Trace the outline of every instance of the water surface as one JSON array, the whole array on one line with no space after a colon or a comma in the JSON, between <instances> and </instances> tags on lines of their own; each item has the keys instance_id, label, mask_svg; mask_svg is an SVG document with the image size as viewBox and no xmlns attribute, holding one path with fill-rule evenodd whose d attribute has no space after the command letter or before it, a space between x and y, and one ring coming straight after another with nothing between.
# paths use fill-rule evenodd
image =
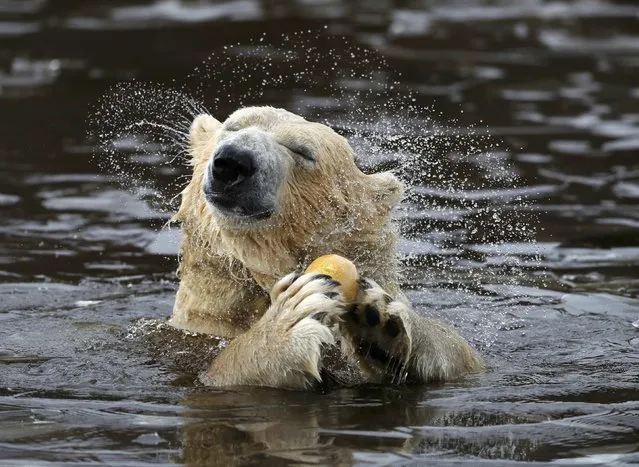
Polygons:
<instances>
[{"instance_id":1,"label":"water surface","mask_svg":"<svg viewBox=\"0 0 639 467\"><path fill-rule=\"evenodd\" d=\"M0 1L0 465L639 465L639 8L633 2L105 2ZM483 353L491 370L444 386L336 389L326 394L255 389L225 391L196 386L196 371L169 364L177 358L153 351L148 321L169 317L176 288L177 229L163 229L187 172L170 137L151 139L145 127L117 138L116 108L126 108L130 120L166 121L158 117L166 102L184 102L171 88L190 95L222 119L242 102L282 106L330 124L352 140L367 170L393 169L412 186L397 215L405 286L418 311L454 324ZM104 107L104 96L114 84L135 78L153 97L132 117L133 86L116 90L113 105ZM162 334L172 349L188 348L190 336ZM290 73L263 86L264 71L293 67ZM316 58L331 49L338 62L332 66ZM379 109L391 102L385 119L361 109ZM96 107L110 110L95 120Z\"/></svg>"}]
</instances>

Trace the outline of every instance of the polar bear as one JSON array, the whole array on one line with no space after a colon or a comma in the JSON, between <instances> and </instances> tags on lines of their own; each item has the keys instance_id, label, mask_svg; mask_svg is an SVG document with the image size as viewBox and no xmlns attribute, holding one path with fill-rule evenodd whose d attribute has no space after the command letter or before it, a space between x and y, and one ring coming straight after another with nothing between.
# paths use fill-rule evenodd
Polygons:
<instances>
[{"instance_id":1,"label":"polar bear","mask_svg":"<svg viewBox=\"0 0 639 467\"><path fill-rule=\"evenodd\" d=\"M366 175L355 164L354 152L346 140L326 125L312 122L285 110L271 107L250 107L237 110L222 123L207 114L196 116L191 126L189 143L193 172L174 219L182 224L183 238L178 274L180 282L170 323L177 328L229 338L231 343L217 356L202 379L209 386L252 385L294 389L310 388L322 380L327 350L337 348L340 358L358 369L364 382L444 381L484 369L480 357L453 328L415 313L398 287L398 268L395 249L398 236L389 215L404 195L402 184L389 172ZM336 281L322 274L299 274L314 258L334 252L353 260L361 276L356 304L346 304Z\"/></svg>"}]
</instances>

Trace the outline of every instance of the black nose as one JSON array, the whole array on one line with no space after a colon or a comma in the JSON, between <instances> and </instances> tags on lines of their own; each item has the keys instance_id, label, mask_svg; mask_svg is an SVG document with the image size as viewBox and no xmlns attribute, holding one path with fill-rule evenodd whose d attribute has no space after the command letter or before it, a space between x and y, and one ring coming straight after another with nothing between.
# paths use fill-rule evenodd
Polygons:
<instances>
[{"instance_id":1,"label":"black nose","mask_svg":"<svg viewBox=\"0 0 639 467\"><path fill-rule=\"evenodd\" d=\"M229 186L237 184L250 177L256 172L255 155L251 152L233 145L226 145L221 147L215 152L211 169L211 175L213 180Z\"/></svg>"}]
</instances>

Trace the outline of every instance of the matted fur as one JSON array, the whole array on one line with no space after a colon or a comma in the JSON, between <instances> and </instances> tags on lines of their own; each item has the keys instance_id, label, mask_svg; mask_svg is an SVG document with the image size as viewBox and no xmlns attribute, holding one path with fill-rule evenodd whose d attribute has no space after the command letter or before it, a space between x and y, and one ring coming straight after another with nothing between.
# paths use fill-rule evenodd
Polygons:
<instances>
[{"instance_id":1,"label":"matted fur","mask_svg":"<svg viewBox=\"0 0 639 467\"><path fill-rule=\"evenodd\" d=\"M389 219L391 209L403 198L402 184L390 173L366 175L356 167L352 150L345 139L324 125L291 119L291 113L263 106L262 122L282 139L313 141L320 156L316 170L290 170L281 208L265 227L244 229L230 228L210 210L203 195L202 186L207 165L213 153L221 123L207 115L197 116L191 128L192 179L183 192L180 209L173 219L181 223L184 236L179 274L181 282L171 322L177 327L193 331L232 337L246 330L253 320L265 311L267 291L280 277L303 266L322 254L334 253L343 255L354 261L361 273L394 290L397 279L395 248L397 234ZM236 112L234 116L255 112L255 107Z\"/></svg>"},{"instance_id":2,"label":"matted fur","mask_svg":"<svg viewBox=\"0 0 639 467\"><path fill-rule=\"evenodd\" d=\"M389 311L402 316L410 341L415 343L407 357L420 380L445 379L482 368L481 362L469 345L451 329L438 322L419 317L403 302L397 283L396 232L389 215L404 194L402 184L389 172L365 175L355 165L354 154L347 141L327 126L311 122L281 109L261 107L242 109L234 113L224 125L208 115L200 115L193 121L190 138L193 172L191 181L182 193L181 207L173 219L181 223L184 236L178 273L180 284L170 324L178 328L236 339L213 365L208 378L210 385L247 384L289 387L306 387L310 381L319 379L320 349L331 342L326 325L305 316L294 329L278 326L289 305L272 303L268 292L282 275L302 269L318 256L330 253L341 254L355 263L361 276L373 279L387 292L400 300L389 307ZM249 127L258 128L276 144L287 146L302 143L317 156L314 167L286 159L282 166L286 167L285 182L279 192L277 209L269 219L245 223L220 215L207 204L202 190L208 165L219 142L230 134ZM322 304L317 303L305 313L322 312ZM330 331L339 338L339 326L333 325ZM265 315L271 315L267 324Z\"/></svg>"}]
</instances>

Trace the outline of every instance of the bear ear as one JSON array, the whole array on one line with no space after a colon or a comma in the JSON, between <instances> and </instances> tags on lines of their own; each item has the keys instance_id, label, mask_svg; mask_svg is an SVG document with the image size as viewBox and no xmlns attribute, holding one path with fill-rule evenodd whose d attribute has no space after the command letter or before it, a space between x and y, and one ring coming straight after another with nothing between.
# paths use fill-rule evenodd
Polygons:
<instances>
[{"instance_id":1,"label":"bear ear","mask_svg":"<svg viewBox=\"0 0 639 467\"><path fill-rule=\"evenodd\" d=\"M190 141L192 144L196 144L206 140L217 131L221 124L218 120L207 114L199 114L193 121L190 128Z\"/></svg>"},{"instance_id":2,"label":"bear ear","mask_svg":"<svg viewBox=\"0 0 639 467\"><path fill-rule=\"evenodd\" d=\"M390 172L379 172L368 176L374 191L373 197L379 204L389 210L396 206L402 200L404 193L404 187L397 177Z\"/></svg>"}]
</instances>

